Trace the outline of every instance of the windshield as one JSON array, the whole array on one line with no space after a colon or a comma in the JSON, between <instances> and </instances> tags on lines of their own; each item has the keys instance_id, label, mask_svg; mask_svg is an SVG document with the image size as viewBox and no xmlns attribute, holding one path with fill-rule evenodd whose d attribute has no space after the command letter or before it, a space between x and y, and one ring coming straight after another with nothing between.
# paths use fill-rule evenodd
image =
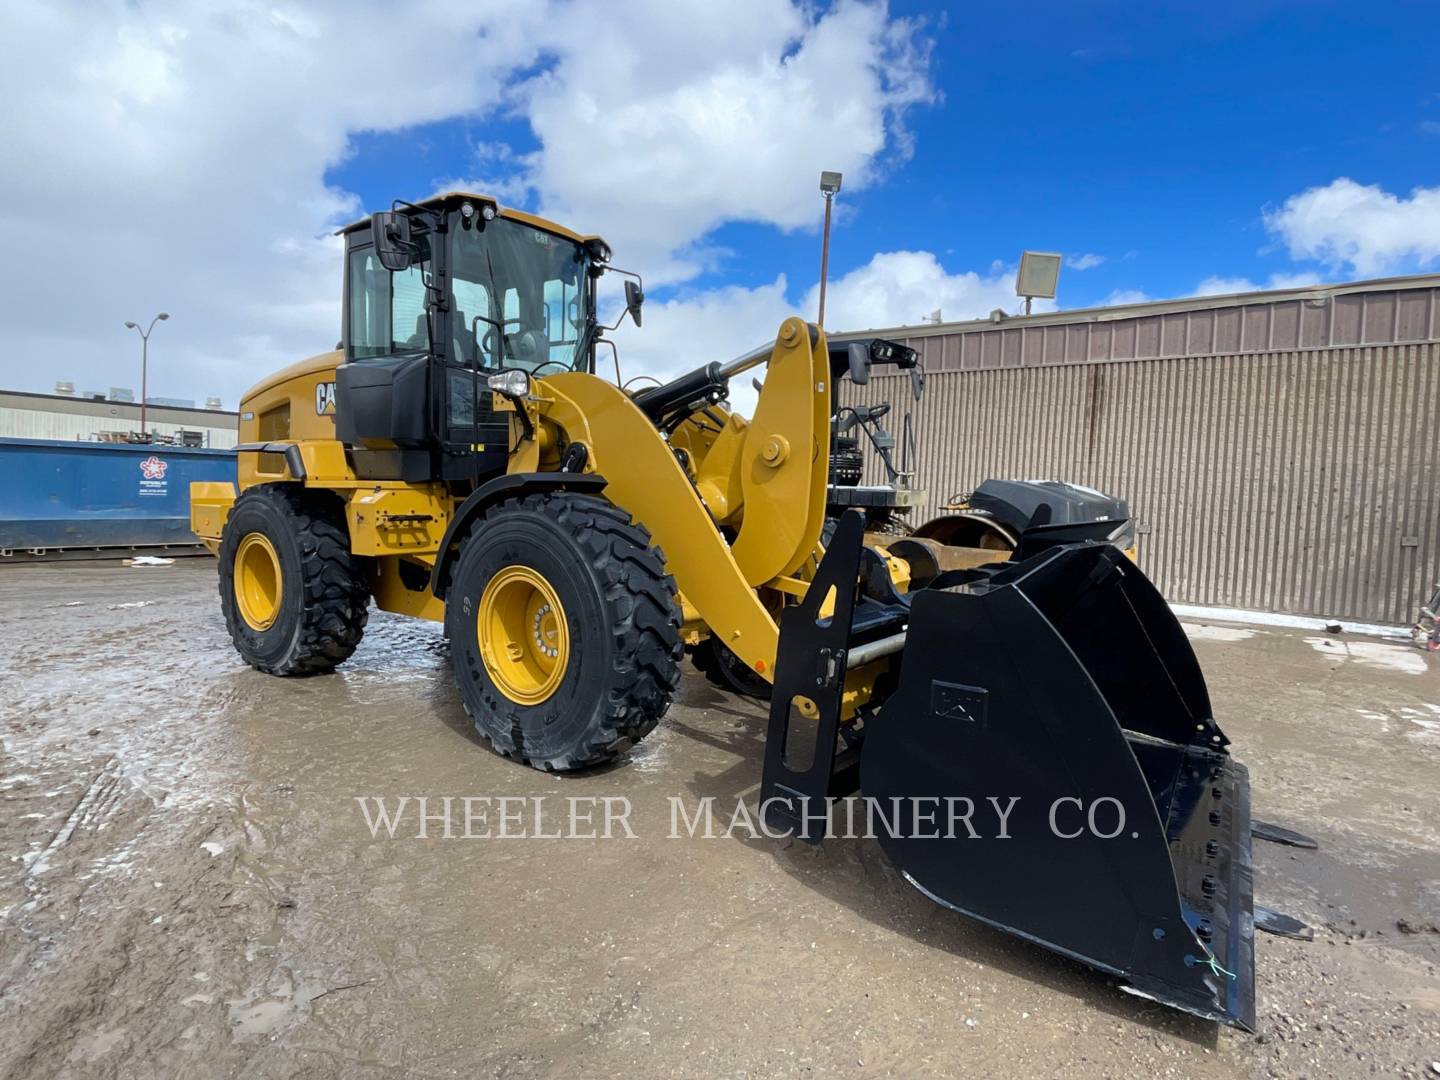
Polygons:
<instances>
[{"instance_id":1,"label":"windshield","mask_svg":"<svg viewBox=\"0 0 1440 1080\"><path fill-rule=\"evenodd\" d=\"M581 246L561 237L499 216L487 222L477 216L473 226L465 229L456 218L451 274L456 358L483 368L522 368L530 372L545 366L545 373L586 368L588 350L581 345L590 318L589 259ZM503 337L494 324L503 324ZM493 322L475 321L478 315Z\"/></svg>"}]
</instances>

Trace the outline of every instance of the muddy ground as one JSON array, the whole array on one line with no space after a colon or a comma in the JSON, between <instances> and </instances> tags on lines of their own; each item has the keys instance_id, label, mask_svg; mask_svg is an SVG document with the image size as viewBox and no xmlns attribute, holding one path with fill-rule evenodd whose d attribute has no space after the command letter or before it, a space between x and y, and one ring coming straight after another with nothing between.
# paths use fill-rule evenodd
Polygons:
<instances>
[{"instance_id":1,"label":"muddy ground","mask_svg":"<svg viewBox=\"0 0 1440 1080\"><path fill-rule=\"evenodd\" d=\"M669 839L670 797L753 795L761 763L762 710L690 676L663 726L620 767L564 780L494 758L468 733L437 628L376 614L360 652L334 676L282 681L244 668L229 645L216 603L214 563L192 558L161 569L81 564L0 570L0 1075L342 1077L903 1075L1234 1076L1440 1075L1440 716L1436 661L1400 643L1213 625L1190 625L1220 719L1252 774L1255 814L1317 835L1319 853L1256 844L1257 899L1315 924L1313 944L1260 935L1257 944L1259 1036L1223 1029L1121 993L1110 979L938 908L899 879L873 841L834 841L820 846L752 839ZM629 797L633 838L497 839L471 839L416 838L414 819L373 839L356 797L479 796Z\"/></svg>"}]
</instances>

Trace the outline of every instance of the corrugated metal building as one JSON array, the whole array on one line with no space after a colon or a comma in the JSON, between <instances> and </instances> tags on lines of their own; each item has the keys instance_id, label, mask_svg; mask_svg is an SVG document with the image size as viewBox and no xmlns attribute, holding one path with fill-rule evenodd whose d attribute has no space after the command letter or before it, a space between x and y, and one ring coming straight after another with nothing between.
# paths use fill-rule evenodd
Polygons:
<instances>
[{"instance_id":1,"label":"corrugated metal building","mask_svg":"<svg viewBox=\"0 0 1440 1080\"><path fill-rule=\"evenodd\" d=\"M140 408L138 403L101 399L0 390L0 437L73 441L88 440L105 432L138 432L140 428ZM156 434L176 437L183 431L201 433L201 446L222 449L237 445L238 413L214 409L182 408L149 403L146 408L146 427Z\"/></svg>"},{"instance_id":2,"label":"corrugated metal building","mask_svg":"<svg viewBox=\"0 0 1440 1080\"><path fill-rule=\"evenodd\" d=\"M928 378L925 398L915 409L920 484L930 491L931 510L988 477L1071 480L1128 499L1141 531L1141 564L1172 601L1392 623L1410 623L1440 572L1440 274L1348 284L831 335L832 340L879 334L919 349ZM866 388L844 387L847 401L894 401L898 414L908 407L909 387L891 377L876 377Z\"/></svg>"}]
</instances>

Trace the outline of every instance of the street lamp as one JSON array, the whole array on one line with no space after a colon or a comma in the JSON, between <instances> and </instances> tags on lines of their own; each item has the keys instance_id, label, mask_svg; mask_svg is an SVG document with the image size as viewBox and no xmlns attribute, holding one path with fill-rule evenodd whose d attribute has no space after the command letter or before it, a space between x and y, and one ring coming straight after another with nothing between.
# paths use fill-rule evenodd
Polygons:
<instances>
[{"instance_id":1,"label":"street lamp","mask_svg":"<svg viewBox=\"0 0 1440 1080\"><path fill-rule=\"evenodd\" d=\"M157 321L165 321L169 319L168 313L161 312L151 320L148 328L142 331L135 322L128 321L124 324L126 328L136 330L142 336L142 379L140 413L141 434L146 435L146 388L148 369L148 339Z\"/></svg>"},{"instance_id":2,"label":"street lamp","mask_svg":"<svg viewBox=\"0 0 1440 1080\"><path fill-rule=\"evenodd\" d=\"M825 200L825 211L819 295L819 307L817 323L823 330L828 264L828 254L833 197L841 189L842 173L835 171L822 171L820 178L820 188Z\"/></svg>"}]
</instances>

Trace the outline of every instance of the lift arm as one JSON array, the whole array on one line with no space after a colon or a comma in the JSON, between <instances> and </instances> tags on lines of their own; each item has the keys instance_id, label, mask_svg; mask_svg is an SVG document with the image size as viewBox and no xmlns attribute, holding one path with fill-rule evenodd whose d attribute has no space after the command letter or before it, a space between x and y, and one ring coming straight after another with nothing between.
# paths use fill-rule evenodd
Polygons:
<instances>
[{"instance_id":1,"label":"lift arm","mask_svg":"<svg viewBox=\"0 0 1440 1080\"><path fill-rule=\"evenodd\" d=\"M607 477L606 495L647 528L664 552L679 589L717 638L765 679L772 679L779 633L776 623L754 592L755 588L794 571L817 552L823 520L828 456L827 428L830 406L828 355L823 334L795 317L784 322L772 350L741 359L745 367L770 364L753 421L730 434L742 441L737 468L726 470L742 490L729 492L730 518L738 522L734 542L729 544L657 425L693 401L706 402L708 385L735 372L735 365L710 365L633 400L610 383L585 373L562 373L539 381L540 414L563 430L567 441L588 447L586 467Z\"/></svg>"}]
</instances>

